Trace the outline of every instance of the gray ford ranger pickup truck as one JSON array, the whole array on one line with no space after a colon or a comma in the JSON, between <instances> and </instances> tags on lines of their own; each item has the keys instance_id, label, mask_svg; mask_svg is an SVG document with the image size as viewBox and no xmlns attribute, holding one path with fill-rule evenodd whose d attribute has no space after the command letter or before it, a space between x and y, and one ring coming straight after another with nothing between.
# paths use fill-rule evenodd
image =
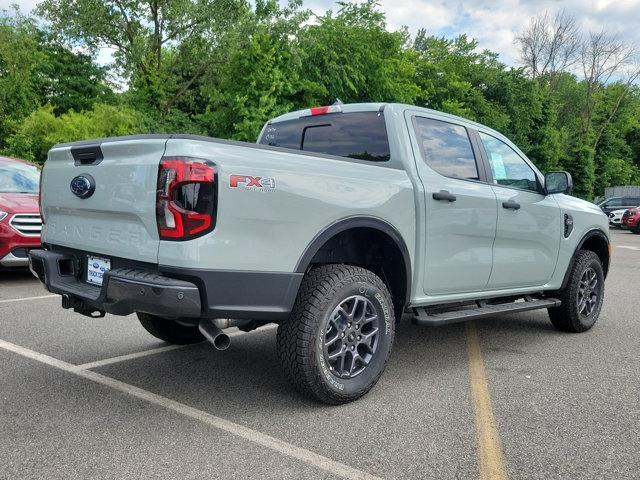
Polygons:
<instances>
[{"instance_id":1,"label":"gray ford ranger pickup truck","mask_svg":"<svg viewBox=\"0 0 640 480\"><path fill-rule=\"evenodd\" d=\"M437 325L535 309L547 309L553 326L564 332L584 332L592 327L600 314L610 256L608 219L597 206L570 196L572 178L565 172L540 173L529 159L503 135L482 125L437 111L400 104L349 104L303 110L276 117L265 125L256 144L185 135L144 135L60 144L51 149L43 170L41 200L43 249L30 251L30 267L49 291L62 295L62 306L92 317L136 314L145 330L164 341L183 344L208 340L221 350L230 344L224 329L232 326L247 331L272 322L278 324L277 349L286 376L302 393L331 404L347 403L369 392L383 372L392 348L396 323L408 312L418 324Z\"/></svg>"}]
</instances>

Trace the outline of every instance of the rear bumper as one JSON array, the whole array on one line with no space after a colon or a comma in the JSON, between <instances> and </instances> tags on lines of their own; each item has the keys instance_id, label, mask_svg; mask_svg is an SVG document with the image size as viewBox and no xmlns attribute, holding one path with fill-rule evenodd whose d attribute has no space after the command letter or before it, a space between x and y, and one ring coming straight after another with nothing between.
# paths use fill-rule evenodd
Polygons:
<instances>
[{"instance_id":1,"label":"rear bumper","mask_svg":"<svg viewBox=\"0 0 640 480\"><path fill-rule=\"evenodd\" d=\"M142 264L111 257L112 269L104 274L103 285L99 287L85 282L86 255L93 253L60 248L51 250L33 250L29 253L31 270L50 292L63 295L63 306L86 312L93 309L117 315L127 315L137 311L165 317L202 318L224 318L275 321L286 318L293 307L303 274L295 273L249 272L192 269Z\"/></svg>"},{"instance_id":2,"label":"rear bumper","mask_svg":"<svg viewBox=\"0 0 640 480\"><path fill-rule=\"evenodd\" d=\"M43 250L32 250L29 254L31 270L40 280L50 292L63 295L64 306L71 307L84 313L97 310L119 315L127 315L137 311L168 317L200 317L201 307L199 290L194 284L184 281L168 278L153 272L129 268L117 268L105 273L101 287L86 283L81 279L82 263L73 255Z\"/></svg>"}]
</instances>

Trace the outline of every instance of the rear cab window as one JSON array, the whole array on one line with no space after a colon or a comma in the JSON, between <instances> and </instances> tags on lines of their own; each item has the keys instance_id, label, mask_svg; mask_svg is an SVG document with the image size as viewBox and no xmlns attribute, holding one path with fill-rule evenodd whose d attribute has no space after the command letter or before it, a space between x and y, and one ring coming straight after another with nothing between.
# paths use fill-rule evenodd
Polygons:
<instances>
[{"instance_id":1,"label":"rear cab window","mask_svg":"<svg viewBox=\"0 0 640 480\"><path fill-rule=\"evenodd\" d=\"M274 122L267 125L260 139L259 144L331 155L374 162L385 162L390 160L390 149L383 111L368 111L366 112L333 113L322 115L301 117L297 119Z\"/></svg>"}]
</instances>

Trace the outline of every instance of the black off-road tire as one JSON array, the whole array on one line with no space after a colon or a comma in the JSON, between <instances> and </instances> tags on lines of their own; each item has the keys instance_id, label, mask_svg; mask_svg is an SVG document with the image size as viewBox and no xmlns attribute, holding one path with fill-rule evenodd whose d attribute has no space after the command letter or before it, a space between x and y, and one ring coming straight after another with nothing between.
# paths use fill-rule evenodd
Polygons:
<instances>
[{"instance_id":1,"label":"black off-road tire","mask_svg":"<svg viewBox=\"0 0 640 480\"><path fill-rule=\"evenodd\" d=\"M169 343L183 345L197 343L204 341L205 339L198 329L197 325L187 325L180 323L172 319L167 319L145 313L137 313L138 318L142 326L152 335L159 339Z\"/></svg>"},{"instance_id":2,"label":"black off-road tire","mask_svg":"<svg viewBox=\"0 0 640 480\"><path fill-rule=\"evenodd\" d=\"M391 351L395 332L395 322L392 298L384 282L372 272L363 268L340 264L315 267L305 275L290 317L279 326L277 336L277 351L285 373L293 385L304 395L328 404L336 405L351 402L364 395L375 385L385 368ZM342 378L337 376L324 351L329 343L327 337L331 329L330 322L337 309L356 298L370 310L370 318L377 314L378 334L376 348L364 370L350 378ZM347 349L346 338L339 340L343 348ZM356 363L351 356L351 365ZM345 323L345 332L349 332ZM356 346L357 353L360 346Z\"/></svg>"},{"instance_id":3,"label":"black off-road tire","mask_svg":"<svg viewBox=\"0 0 640 480\"><path fill-rule=\"evenodd\" d=\"M604 298L604 273L600 259L593 251L583 250L577 253L566 287L554 295L562 301L561 306L548 309L550 319L555 328L561 331L575 333L585 332L593 327L600 314ZM587 315L580 313L578 306L578 291L580 287L582 277L589 268L595 272L597 278L599 289L597 296L597 303L591 312Z\"/></svg>"}]
</instances>

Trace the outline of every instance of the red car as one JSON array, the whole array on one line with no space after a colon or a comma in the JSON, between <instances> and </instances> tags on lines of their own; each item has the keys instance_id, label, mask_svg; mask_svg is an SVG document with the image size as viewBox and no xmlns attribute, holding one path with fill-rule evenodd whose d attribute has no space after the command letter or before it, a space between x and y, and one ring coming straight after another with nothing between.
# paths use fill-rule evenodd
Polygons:
<instances>
[{"instance_id":1,"label":"red car","mask_svg":"<svg viewBox=\"0 0 640 480\"><path fill-rule=\"evenodd\" d=\"M630 230L637 234L640 234L640 207L627 210L623 215L621 223L622 227Z\"/></svg>"},{"instance_id":2,"label":"red car","mask_svg":"<svg viewBox=\"0 0 640 480\"><path fill-rule=\"evenodd\" d=\"M42 224L38 205L40 172L37 167L27 162L0 156L0 268L9 267L28 267L28 251L32 248L40 247L40 236Z\"/></svg>"}]
</instances>

